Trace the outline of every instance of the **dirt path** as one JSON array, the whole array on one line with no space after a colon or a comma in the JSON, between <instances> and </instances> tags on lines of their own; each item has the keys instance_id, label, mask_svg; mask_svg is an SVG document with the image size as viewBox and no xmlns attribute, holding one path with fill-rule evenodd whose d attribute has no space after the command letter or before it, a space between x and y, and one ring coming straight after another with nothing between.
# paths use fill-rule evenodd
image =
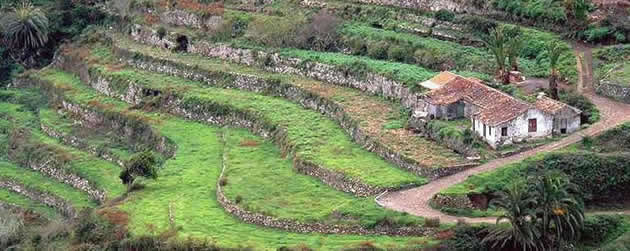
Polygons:
<instances>
[{"instance_id":1,"label":"dirt path","mask_svg":"<svg viewBox=\"0 0 630 251\"><path fill-rule=\"evenodd\" d=\"M497 218L490 217L480 218L458 217L445 214L433 208L429 205L430 200L439 192L453 185L463 182L470 176L490 171L511 163L517 162L541 152L547 152L559 149L582 140L583 136L593 136L630 120L630 104L620 103L595 94L592 87L592 54L590 48L575 44L576 56L580 58L578 68L581 83L584 88L580 88L584 95L592 101L598 108L601 114L601 120L588 128L573 134L553 143L546 145L505 158L493 160L481 166L439 179L435 180L424 186L384 194L376 198L377 203L384 207L422 217L437 217L443 222L455 222L460 219L473 223L479 223L483 222L494 223Z\"/></svg>"}]
</instances>

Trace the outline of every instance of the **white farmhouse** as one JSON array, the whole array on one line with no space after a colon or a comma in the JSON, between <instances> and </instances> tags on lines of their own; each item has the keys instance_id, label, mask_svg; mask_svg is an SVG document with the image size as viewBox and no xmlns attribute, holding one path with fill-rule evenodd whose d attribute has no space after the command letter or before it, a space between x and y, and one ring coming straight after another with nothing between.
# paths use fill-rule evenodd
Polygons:
<instances>
[{"instance_id":1,"label":"white farmhouse","mask_svg":"<svg viewBox=\"0 0 630 251\"><path fill-rule=\"evenodd\" d=\"M439 83L427 95L425 100L427 103L426 112L431 119L443 119L448 120L462 118L470 118L472 123L472 130L489 144L493 148L518 142L531 138L537 138L550 136L555 133L559 134L570 133L580 128L580 110L565 104L540 95L534 105L513 97L496 89L483 84L480 80L461 77L447 72L439 75L424 83ZM445 84L443 80L448 80Z\"/></svg>"}]
</instances>

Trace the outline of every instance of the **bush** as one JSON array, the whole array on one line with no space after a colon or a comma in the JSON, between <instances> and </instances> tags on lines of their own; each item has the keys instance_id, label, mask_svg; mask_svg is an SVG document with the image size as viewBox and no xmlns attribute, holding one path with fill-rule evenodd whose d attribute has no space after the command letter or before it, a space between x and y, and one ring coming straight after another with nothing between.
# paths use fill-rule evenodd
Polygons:
<instances>
[{"instance_id":1,"label":"bush","mask_svg":"<svg viewBox=\"0 0 630 251\"><path fill-rule=\"evenodd\" d=\"M486 245L482 244L482 240L485 236L487 232L487 226L473 226L466 224L458 224L454 230L454 236L450 239L445 242L449 250L460 251L483 251L490 250Z\"/></svg>"},{"instance_id":2,"label":"bush","mask_svg":"<svg viewBox=\"0 0 630 251\"><path fill-rule=\"evenodd\" d=\"M434 218L426 218L425 221L424 225L425 227L434 228L440 227L440 219L436 217Z\"/></svg>"},{"instance_id":3,"label":"bush","mask_svg":"<svg viewBox=\"0 0 630 251\"><path fill-rule=\"evenodd\" d=\"M580 243L589 246L598 246L604 242L615 237L619 234L623 219L622 216L616 215L596 215L598 216L588 217L585 219L580 240Z\"/></svg>"},{"instance_id":4,"label":"bush","mask_svg":"<svg viewBox=\"0 0 630 251\"><path fill-rule=\"evenodd\" d=\"M6 209L0 208L0 249L3 249L13 245L14 244L24 238L24 225L21 217Z\"/></svg>"},{"instance_id":5,"label":"bush","mask_svg":"<svg viewBox=\"0 0 630 251\"><path fill-rule=\"evenodd\" d=\"M435 12L434 16L437 20L441 21L450 22L454 20L455 19L455 15L454 13L450 11L445 9L438 10L440 11Z\"/></svg>"},{"instance_id":6,"label":"bush","mask_svg":"<svg viewBox=\"0 0 630 251\"><path fill-rule=\"evenodd\" d=\"M339 35L337 31L338 27L341 23L340 19L326 10L322 10L312 17L312 20L302 28L298 37L298 44L300 48L320 51L335 51L338 45L337 44L339 40Z\"/></svg>"},{"instance_id":7,"label":"bush","mask_svg":"<svg viewBox=\"0 0 630 251\"><path fill-rule=\"evenodd\" d=\"M163 39L166 35L167 32L165 28L163 27L159 27L157 31L157 36L158 34L159 39Z\"/></svg>"},{"instance_id":8,"label":"bush","mask_svg":"<svg viewBox=\"0 0 630 251\"><path fill-rule=\"evenodd\" d=\"M381 41L377 42L373 42L369 44L368 49L368 56L369 56L375 59L387 59L388 55L389 43L388 43L384 41Z\"/></svg>"},{"instance_id":9,"label":"bush","mask_svg":"<svg viewBox=\"0 0 630 251\"><path fill-rule=\"evenodd\" d=\"M390 60L402 62L407 62L410 57L411 51L407 48L400 46L390 46L387 53L387 56Z\"/></svg>"}]
</instances>

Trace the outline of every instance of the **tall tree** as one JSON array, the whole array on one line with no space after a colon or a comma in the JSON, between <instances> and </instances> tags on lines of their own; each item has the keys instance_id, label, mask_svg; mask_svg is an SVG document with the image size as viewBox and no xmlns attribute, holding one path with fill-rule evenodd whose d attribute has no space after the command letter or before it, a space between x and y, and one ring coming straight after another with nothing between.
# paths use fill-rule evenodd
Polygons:
<instances>
[{"instance_id":1,"label":"tall tree","mask_svg":"<svg viewBox=\"0 0 630 251\"><path fill-rule=\"evenodd\" d=\"M482 241L482 243L491 243L492 250L496 248L501 249L505 248L507 244L512 244L513 248L521 248L524 250L537 250L542 247L539 230L536 226L536 220L535 210L536 200L528 190L526 185L522 183L513 183L504 191L498 193L499 197L491 202L492 204L506 213L502 216L497 218L496 225L490 228L489 233Z\"/></svg>"},{"instance_id":2,"label":"tall tree","mask_svg":"<svg viewBox=\"0 0 630 251\"><path fill-rule=\"evenodd\" d=\"M549 80L549 88L550 94L552 98L557 100L559 99L558 90L558 71L557 67L558 65L558 61L562 51L562 45L556 41L551 41L547 46L547 52L550 62L550 70L551 72Z\"/></svg>"},{"instance_id":3,"label":"tall tree","mask_svg":"<svg viewBox=\"0 0 630 251\"><path fill-rule=\"evenodd\" d=\"M492 28L487 36L483 37L482 41L483 41L494 56L497 66L497 75L501 77L503 83L508 85L509 81L509 72L506 66L506 56L507 58L506 49L506 44L508 40L505 35L505 26L499 26L495 28Z\"/></svg>"},{"instance_id":4,"label":"tall tree","mask_svg":"<svg viewBox=\"0 0 630 251\"><path fill-rule=\"evenodd\" d=\"M49 23L48 19L41 9L35 7L28 1L23 1L12 8L11 8L9 12L5 13L0 20L0 27L2 28L3 36L9 46L15 49L35 49L43 46L48 41Z\"/></svg>"},{"instance_id":5,"label":"tall tree","mask_svg":"<svg viewBox=\"0 0 630 251\"><path fill-rule=\"evenodd\" d=\"M518 63L518 59L523 48L523 42L520 38L522 32L519 26L514 26L509 28L505 28L505 35L507 39L505 47L507 58L508 56L508 62L510 66L512 71L519 71Z\"/></svg>"}]
</instances>

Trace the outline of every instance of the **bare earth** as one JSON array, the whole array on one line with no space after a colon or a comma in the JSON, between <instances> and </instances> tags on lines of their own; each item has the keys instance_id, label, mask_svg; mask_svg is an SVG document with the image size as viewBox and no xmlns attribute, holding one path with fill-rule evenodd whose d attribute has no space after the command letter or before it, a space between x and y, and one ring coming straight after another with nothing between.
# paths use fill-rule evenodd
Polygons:
<instances>
[{"instance_id":1,"label":"bare earth","mask_svg":"<svg viewBox=\"0 0 630 251\"><path fill-rule=\"evenodd\" d=\"M424 186L393 192L385 193L377 198L377 203L384 207L418 216L434 218L438 218L443 222L454 222L461 220L472 223L494 223L497 219L493 217L475 218L451 216L432 208L429 204L430 200L439 192L451 186L465 181L469 176L491 171L506 165L517 162L541 152L553 151L581 141L584 136L593 136L626 122L630 121L630 104L620 103L595 94L592 87L592 64L591 49L581 45L575 45L576 55L585 55L584 60L579 60L578 71L580 75L580 80L584 87L583 94L597 106L601 114L601 120L588 128L577 132L556 142L546 145L505 158L497 159L480 166L449 176L435 180Z\"/></svg>"}]
</instances>

